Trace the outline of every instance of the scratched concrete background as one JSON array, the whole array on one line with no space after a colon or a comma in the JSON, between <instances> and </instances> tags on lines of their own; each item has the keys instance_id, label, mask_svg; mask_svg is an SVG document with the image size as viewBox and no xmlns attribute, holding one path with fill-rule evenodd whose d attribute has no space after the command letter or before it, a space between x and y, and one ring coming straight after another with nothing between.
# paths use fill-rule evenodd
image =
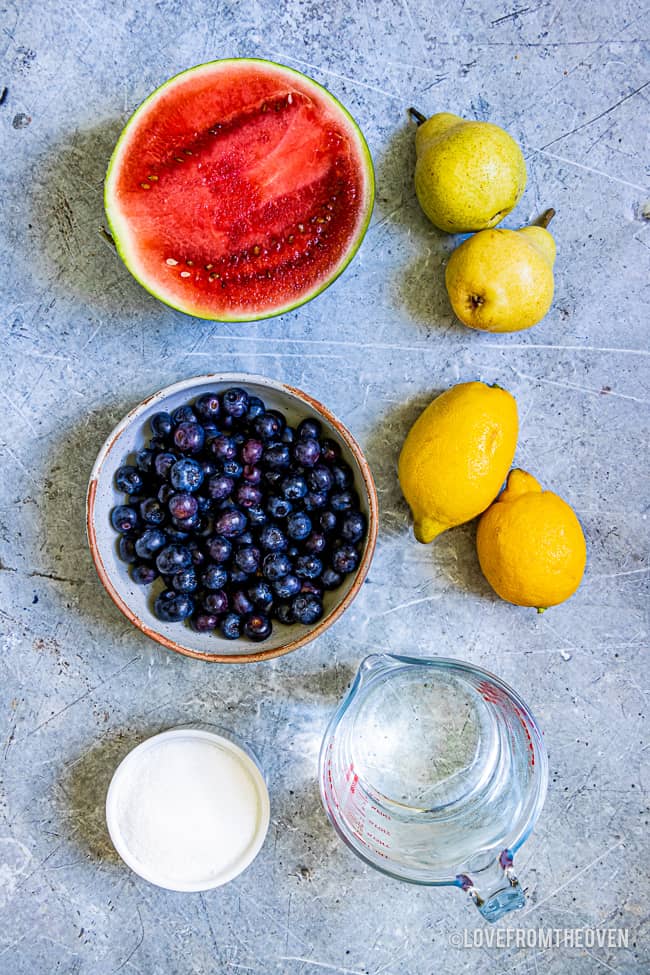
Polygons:
<instances>
[{"instance_id":1,"label":"scratched concrete background","mask_svg":"<svg viewBox=\"0 0 650 975\"><path fill-rule=\"evenodd\" d=\"M0 970L8 975L198 973L428 975L439 972L636 973L649 970L648 917L647 611L648 273L650 194L647 188L648 13L640 2L491 2L252 0L246 4L172 0L143 4L7 1L2 12L2 103L3 353L0 359L1 446L0 577L3 640L0 691ZM330 405L359 437L375 472L382 506L380 542L367 585L349 613L317 643L285 659L247 668L211 667L169 654L132 629L103 594L88 556L83 523L85 486L96 452L115 422L147 393L182 377L219 369L259 372L300 385ZM203 60L234 55L266 56L302 68L340 97L362 124L376 162L379 198L366 242L345 276L308 307L268 323L224 326L191 320L160 305L135 283L102 237L102 181L108 156L129 113L166 77ZM359 863L332 834L321 808L315 783L317 749L326 722L364 654L379 649L459 656L497 671L527 698L545 728L551 767L550 795L535 834L517 859L529 906L500 927L616 927L630 930L628 949L475 949L454 947L449 937L483 923L460 891L418 889L389 880ZM587 577L575 599L541 617L498 601L483 580L475 556L472 525L449 533L428 549L414 542L395 478L396 455L410 423L436 390L475 377L503 384L518 397L522 426L517 461L576 506L590 545ZM529 169L529 187L507 226L518 226L553 204L559 253L556 297L548 319L530 332L499 338L469 332L453 320L443 289L443 264L455 241L436 232L421 215L412 191L413 135L404 112L411 103L430 113L441 108L503 124L523 144ZM262 855L236 882L203 896L166 893L136 878L116 857L106 835L102 803L113 768L132 745L154 731L188 720L217 721L254 743L268 772L273 822Z\"/></svg>"}]
</instances>

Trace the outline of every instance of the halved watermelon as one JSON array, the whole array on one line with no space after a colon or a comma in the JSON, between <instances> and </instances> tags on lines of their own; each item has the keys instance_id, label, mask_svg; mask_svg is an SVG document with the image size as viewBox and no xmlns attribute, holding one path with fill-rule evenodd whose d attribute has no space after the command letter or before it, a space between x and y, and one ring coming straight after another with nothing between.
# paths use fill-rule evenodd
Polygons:
<instances>
[{"instance_id":1,"label":"halved watermelon","mask_svg":"<svg viewBox=\"0 0 650 975\"><path fill-rule=\"evenodd\" d=\"M170 306L194 316L218 321L247 321L281 314L315 297L343 271L358 248L368 226L374 199L374 174L369 150L361 131L344 107L324 88L292 68L257 59L231 59L204 64L181 73L156 90L135 112L123 131L110 160L105 185L105 207L112 235L125 265L146 289Z\"/></svg>"}]
</instances>

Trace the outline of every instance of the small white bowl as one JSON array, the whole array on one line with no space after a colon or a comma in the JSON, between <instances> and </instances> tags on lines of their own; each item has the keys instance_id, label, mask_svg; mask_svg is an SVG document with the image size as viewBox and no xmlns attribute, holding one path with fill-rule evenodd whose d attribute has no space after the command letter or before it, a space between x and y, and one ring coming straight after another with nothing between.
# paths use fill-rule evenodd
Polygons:
<instances>
[{"instance_id":1,"label":"small white bowl","mask_svg":"<svg viewBox=\"0 0 650 975\"><path fill-rule=\"evenodd\" d=\"M376 490L370 469L359 446L344 425L324 406L300 390L264 377L242 374L213 374L183 380L150 396L128 413L110 434L100 451L91 474L87 498L87 531L91 553L100 579L112 600L125 616L146 635L168 648L182 654L212 662L256 662L288 653L315 639L338 619L357 595L367 575L375 549L378 527L378 506ZM274 620L272 636L261 644L241 638L230 642L216 633L197 633L184 623L163 623L154 615L152 594L158 594L160 581L149 587L138 586L132 581L126 564L118 557L118 537L109 520L112 508L124 502L124 494L115 487L115 472L133 454L146 445L150 436L148 422L152 415L163 410L169 412L209 391L222 391L231 386L240 386L263 400L268 407L281 411L292 426L305 418L318 418L326 434L341 445L343 459L351 466L362 512L366 515L368 529L359 566L356 572L347 576L337 590L325 594L323 619L312 625L282 625Z\"/></svg>"},{"instance_id":2,"label":"small white bowl","mask_svg":"<svg viewBox=\"0 0 650 975\"><path fill-rule=\"evenodd\" d=\"M192 726L168 730L146 740L130 751L117 768L110 783L106 800L106 821L111 841L123 861L136 873L148 882L169 890L188 892L210 890L228 883L246 869L259 853L267 834L270 818L269 794L261 770L250 753L230 739L202 727ZM196 847L196 824L193 820L194 809L186 808L186 796L193 783L169 783L171 789L159 798L160 824L151 826L146 835L133 840L132 805L137 802L141 810L147 798L141 794L152 772L159 774L166 759L165 751L173 742L195 750L196 758L200 748L206 760L205 744L220 749L221 757L234 763L250 800L256 807L250 833L238 851L231 838L229 849L236 851L225 866L207 875L203 865L193 878L182 877L162 861L155 862L150 849L147 854L138 853L135 847L139 841L143 846L155 835L159 843L173 832L177 839L177 849L171 851L173 857L182 857L184 866L199 852ZM242 811L227 790L220 789L207 798L221 808L224 802L236 803L233 809L225 811L224 827L231 831ZM153 786L150 798L161 789ZM181 769L179 773L187 779L187 769ZM215 832L220 828L216 817L214 823ZM201 779L201 787L205 789L205 780Z\"/></svg>"}]
</instances>

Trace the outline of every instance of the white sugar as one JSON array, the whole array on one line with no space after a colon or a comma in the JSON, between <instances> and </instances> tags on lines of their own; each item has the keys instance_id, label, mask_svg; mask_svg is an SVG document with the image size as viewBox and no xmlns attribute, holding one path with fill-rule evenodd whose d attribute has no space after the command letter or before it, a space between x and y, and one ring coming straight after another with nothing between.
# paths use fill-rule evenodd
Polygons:
<instances>
[{"instance_id":1,"label":"white sugar","mask_svg":"<svg viewBox=\"0 0 650 975\"><path fill-rule=\"evenodd\" d=\"M177 889L220 883L238 873L251 859L251 848L266 828L260 793L260 783L253 774L250 760L237 747L210 737L193 737L153 738L151 746L134 752L120 770L114 808L117 830L133 867L154 882Z\"/></svg>"}]
</instances>

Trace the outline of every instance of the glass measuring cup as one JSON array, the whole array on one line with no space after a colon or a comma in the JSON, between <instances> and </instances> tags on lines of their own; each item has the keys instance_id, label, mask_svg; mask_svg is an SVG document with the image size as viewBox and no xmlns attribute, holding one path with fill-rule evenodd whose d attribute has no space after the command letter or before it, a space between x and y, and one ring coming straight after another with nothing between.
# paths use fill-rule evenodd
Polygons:
<instances>
[{"instance_id":1,"label":"glass measuring cup","mask_svg":"<svg viewBox=\"0 0 650 975\"><path fill-rule=\"evenodd\" d=\"M425 885L455 885L468 892L484 918L491 922L524 905L525 899L513 868L513 857L530 833L543 805L548 781L548 764L540 730L528 707L510 687L489 672L457 660L374 654L363 660L353 685L328 726L320 752L320 790L330 820L345 843L368 864L397 879Z\"/></svg>"}]
</instances>

